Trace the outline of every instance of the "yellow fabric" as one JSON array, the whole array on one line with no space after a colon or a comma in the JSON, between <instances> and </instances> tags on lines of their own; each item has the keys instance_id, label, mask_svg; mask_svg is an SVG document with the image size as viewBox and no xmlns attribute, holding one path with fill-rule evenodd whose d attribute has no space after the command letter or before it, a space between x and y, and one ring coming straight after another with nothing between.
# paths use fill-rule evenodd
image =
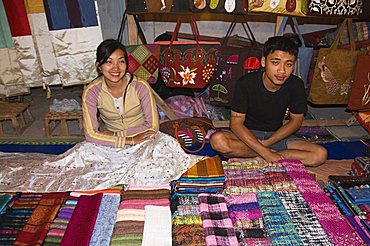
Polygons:
<instances>
[{"instance_id":1,"label":"yellow fabric","mask_svg":"<svg viewBox=\"0 0 370 246\"><path fill-rule=\"evenodd\" d=\"M24 0L25 6L26 6L26 10L28 14L41 13L45 13L44 4L43 5L43 0Z\"/></svg>"}]
</instances>

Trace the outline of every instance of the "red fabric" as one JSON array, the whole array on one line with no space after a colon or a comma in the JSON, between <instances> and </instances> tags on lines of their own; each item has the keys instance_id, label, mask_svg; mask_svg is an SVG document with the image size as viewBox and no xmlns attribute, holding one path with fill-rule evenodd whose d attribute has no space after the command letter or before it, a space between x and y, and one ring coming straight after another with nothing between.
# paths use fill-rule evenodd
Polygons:
<instances>
[{"instance_id":1,"label":"red fabric","mask_svg":"<svg viewBox=\"0 0 370 246\"><path fill-rule=\"evenodd\" d=\"M24 0L3 0L3 4L5 9L12 36L14 37L19 36L24 36L31 35L31 31L27 15L26 9L25 7Z\"/></svg>"},{"instance_id":2,"label":"red fabric","mask_svg":"<svg viewBox=\"0 0 370 246\"><path fill-rule=\"evenodd\" d=\"M61 242L61 245L66 245L70 246L74 245L78 246L89 245L92 233L94 228L100 205L103 194L102 193L91 196L81 196L79 199L77 204L66 230Z\"/></svg>"},{"instance_id":3,"label":"red fabric","mask_svg":"<svg viewBox=\"0 0 370 246\"><path fill-rule=\"evenodd\" d=\"M65 193L50 193L42 195L42 197L37 206L34 210L31 216L23 228L19 233L13 245L42 245L45 238L49 229L50 225L55 218L61 206L64 203Z\"/></svg>"}]
</instances>

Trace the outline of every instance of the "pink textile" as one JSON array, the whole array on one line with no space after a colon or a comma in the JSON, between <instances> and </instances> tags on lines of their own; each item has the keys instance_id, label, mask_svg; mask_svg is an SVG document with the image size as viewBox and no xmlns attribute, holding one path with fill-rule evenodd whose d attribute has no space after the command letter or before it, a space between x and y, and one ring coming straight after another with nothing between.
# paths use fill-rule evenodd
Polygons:
<instances>
[{"instance_id":1,"label":"pink textile","mask_svg":"<svg viewBox=\"0 0 370 246\"><path fill-rule=\"evenodd\" d=\"M144 200L140 199L142 200L136 199L138 200L133 199L135 200L125 200L120 203L119 208L120 209L144 209L146 205L165 206L169 206L170 204L169 199L161 199L153 200L155 199Z\"/></svg>"},{"instance_id":2,"label":"pink textile","mask_svg":"<svg viewBox=\"0 0 370 246\"><path fill-rule=\"evenodd\" d=\"M125 186L125 190L153 190L162 189L166 189L170 190L171 188L169 184L164 184L162 185L150 185L146 186L142 185L127 185Z\"/></svg>"},{"instance_id":3,"label":"pink textile","mask_svg":"<svg viewBox=\"0 0 370 246\"><path fill-rule=\"evenodd\" d=\"M257 202L257 200L256 193L245 193L241 195L230 196L226 196L225 198L228 205L233 204L237 204L252 203Z\"/></svg>"},{"instance_id":4,"label":"pink textile","mask_svg":"<svg viewBox=\"0 0 370 246\"><path fill-rule=\"evenodd\" d=\"M102 193L91 196L81 196L79 199L70 221L67 227L64 235L61 242L61 245L71 246L74 245L78 246L89 245L91 237L99 210L100 205L103 194Z\"/></svg>"},{"instance_id":5,"label":"pink textile","mask_svg":"<svg viewBox=\"0 0 370 246\"><path fill-rule=\"evenodd\" d=\"M251 211L246 211L230 212L229 214L231 221L232 219L233 224L238 220L256 220L262 218L262 215L261 210L249 210Z\"/></svg>"},{"instance_id":6,"label":"pink textile","mask_svg":"<svg viewBox=\"0 0 370 246\"><path fill-rule=\"evenodd\" d=\"M313 179L306 170L303 164L297 160L281 160L279 161L286 169L288 174L293 180L302 195L307 202L314 213L330 239L334 245L339 245L348 246L346 245L357 246L364 245L363 241L347 221L344 215L341 214L336 206Z\"/></svg>"}]
</instances>

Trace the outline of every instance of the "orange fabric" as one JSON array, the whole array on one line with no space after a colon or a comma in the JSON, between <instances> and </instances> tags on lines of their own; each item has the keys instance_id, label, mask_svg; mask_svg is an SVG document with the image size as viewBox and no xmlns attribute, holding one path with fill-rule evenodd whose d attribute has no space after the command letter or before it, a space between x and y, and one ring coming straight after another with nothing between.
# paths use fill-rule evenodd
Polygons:
<instances>
[{"instance_id":1,"label":"orange fabric","mask_svg":"<svg viewBox=\"0 0 370 246\"><path fill-rule=\"evenodd\" d=\"M187 178L196 177L217 177L224 176L224 173L221 160L220 160L219 156L215 156L215 157L208 158L200 161L193 166L187 171L184 173L182 177L189 177Z\"/></svg>"}]
</instances>

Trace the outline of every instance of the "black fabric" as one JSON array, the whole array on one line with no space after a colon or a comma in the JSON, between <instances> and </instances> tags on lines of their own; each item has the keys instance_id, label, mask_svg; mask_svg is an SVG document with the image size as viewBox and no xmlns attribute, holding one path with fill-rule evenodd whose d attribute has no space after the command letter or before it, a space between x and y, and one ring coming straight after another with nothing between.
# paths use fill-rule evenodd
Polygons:
<instances>
[{"instance_id":1,"label":"black fabric","mask_svg":"<svg viewBox=\"0 0 370 246\"><path fill-rule=\"evenodd\" d=\"M250 129L264 131L275 131L282 126L282 124L287 107L291 113L296 114L307 113L307 99L303 81L298 77L294 75L290 76L278 91L274 92L271 92L266 89L263 84L262 77L263 72L259 71L241 77L237 83L234 93L234 96L231 109L236 112L246 114L245 126Z\"/></svg>"}]
</instances>

